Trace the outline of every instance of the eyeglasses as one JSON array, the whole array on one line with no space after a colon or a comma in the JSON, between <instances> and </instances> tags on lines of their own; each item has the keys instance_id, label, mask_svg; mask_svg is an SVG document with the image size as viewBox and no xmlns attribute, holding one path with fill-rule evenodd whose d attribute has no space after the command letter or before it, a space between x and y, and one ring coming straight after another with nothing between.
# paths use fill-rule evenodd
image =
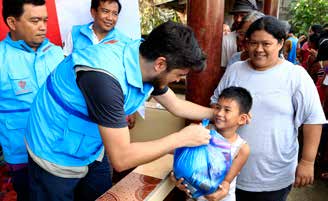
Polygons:
<instances>
[{"instance_id":1,"label":"eyeglasses","mask_svg":"<svg viewBox=\"0 0 328 201\"><path fill-rule=\"evenodd\" d=\"M263 48L270 48L273 44L272 42L264 41L254 41L250 40L252 41L248 41L249 46L253 48L261 46Z\"/></svg>"}]
</instances>

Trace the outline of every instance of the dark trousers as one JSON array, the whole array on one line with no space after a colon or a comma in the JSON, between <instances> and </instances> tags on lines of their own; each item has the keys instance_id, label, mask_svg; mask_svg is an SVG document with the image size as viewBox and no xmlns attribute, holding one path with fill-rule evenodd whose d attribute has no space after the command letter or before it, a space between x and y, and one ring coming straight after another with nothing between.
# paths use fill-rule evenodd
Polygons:
<instances>
[{"instance_id":1,"label":"dark trousers","mask_svg":"<svg viewBox=\"0 0 328 201\"><path fill-rule=\"evenodd\" d=\"M29 174L30 200L37 201L94 201L105 192L112 186L110 166L108 160L105 155L102 162L96 161L92 163L88 166L89 170L87 174L84 178L63 178L55 176L48 172L43 169L39 166L30 158L28 166L29 170Z\"/></svg>"},{"instance_id":2,"label":"dark trousers","mask_svg":"<svg viewBox=\"0 0 328 201\"><path fill-rule=\"evenodd\" d=\"M280 190L275 191L261 192L253 192L245 191L238 189L236 189L236 201L286 201L287 199L287 197L291 189L292 185L289 186Z\"/></svg>"},{"instance_id":3,"label":"dark trousers","mask_svg":"<svg viewBox=\"0 0 328 201\"><path fill-rule=\"evenodd\" d=\"M28 179L28 169L27 164L12 165L8 164L9 169L10 171L9 173L11 177L11 181L14 189L17 194L17 201L28 201L29 196Z\"/></svg>"}]
</instances>

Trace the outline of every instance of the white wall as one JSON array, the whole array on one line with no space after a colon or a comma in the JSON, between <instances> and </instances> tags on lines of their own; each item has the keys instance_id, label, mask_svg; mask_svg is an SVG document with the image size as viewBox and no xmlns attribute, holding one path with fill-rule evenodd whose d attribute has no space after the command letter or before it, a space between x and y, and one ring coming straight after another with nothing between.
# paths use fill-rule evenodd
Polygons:
<instances>
[{"instance_id":1,"label":"white wall","mask_svg":"<svg viewBox=\"0 0 328 201\"><path fill-rule=\"evenodd\" d=\"M70 30L73 25L81 24L85 24L93 20L90 14L90 10L91 0L56 0L56 6L59 24L61 35L62 41ZM138 0L120 0L122 7L121 13L120 13L118 22L116 27L129 36L133 39L140 38L141 33L140 26L139 9L138 4Z\"/></svg>"}]
</instances>

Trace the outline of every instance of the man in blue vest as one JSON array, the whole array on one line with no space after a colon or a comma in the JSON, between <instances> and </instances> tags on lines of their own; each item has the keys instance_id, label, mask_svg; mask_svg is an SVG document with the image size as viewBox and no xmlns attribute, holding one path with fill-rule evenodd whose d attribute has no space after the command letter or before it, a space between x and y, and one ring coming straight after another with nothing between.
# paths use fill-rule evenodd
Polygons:
<instances>
[{"instance_id":1,"label":"man in blue vest","mask_svg":"<svg viewBox=\"0 0 328 201\"><path fill-rule=\"evenodd\" d=\"M118 30L115 26L117 22L119 14L122 8L121 3L117 0L91 0L91 6L90 11L94 21L84 25L77 25L73 26L71 31L67 36L64 42L63 47L64 55L67 56L72 53L73 50L82 49L88 46L106 42L113 39L118 40L125 43L132 40L123 33ZM132 114L126 117L129 124L129 128L133 128L135 123L135 114Z\"/></svg>"},{"instance_id":2,"label":"man in blue vest","mask_svg":"<svg viewBox=\"0 0 328 201\"><path fill-rule=\"evenodd\" d=\"M17 201L28 200L28 192L27 167L28 157L24 141L25 129L31 105L38 90L43 84L48 76L55 66L59 64L64 57L61 48L49 42L45 35L47 31L47 22L48 18L46 6L44 0L3 0L2 4L3 12L3 18L10 31L4 40L0 42L0 107L0 143L3 149L4 158L9 168L12 178L13 187L17 193Z\"/></svg>"},{"instance_id":3,"label":"man in blue vest","mask_svg":"<svg viewBox=\"0 0 328 201\"><path fill-rule=\"evenodd\" d=\"M94 200L108 189L111 185L107 160L104 156L105 150L114 169L121 171L152 161L170 152L179 147L188 146L196 146L208 143L210 138L209 131L199 125L191 125L181 130L160 139L152 141L131 143L125 115L134 113L145 101L151 95L170 112L177 116L192 119L212 118L213 110L178 98L167 86L170 82L178 81L192 70L197 71L203 70L205 63L205 57L195 38L191 29L183 25L172 22L166 22L153 30L145 41L137 40L126 44L115 41L111 41L74 52L58 65L39 92L34 102L28 124L28 132L26 140L30 158L29 164L31 200L37 201L50 200L61 200L65 201L80 200Z\"/></svg>"},{"instance_id":4,"label":"man in blue vest","mask_svg":"<svg viewBox=\"0 0 328 201\"><path fill-rule=\"evenodd\" d=\"M65 56L67 56L77 49L82 49L88 46L105 42L113 39L118 40L122 42L127 42L131 40L131 39L121 32L115 27L120 12L122 7L119 0L92 0L90 9L91 15L94 21L84 25L77 25L73 26L71 31L67 36L65 40L63 45L63 49Z\"/></svg>"}]
</instances>

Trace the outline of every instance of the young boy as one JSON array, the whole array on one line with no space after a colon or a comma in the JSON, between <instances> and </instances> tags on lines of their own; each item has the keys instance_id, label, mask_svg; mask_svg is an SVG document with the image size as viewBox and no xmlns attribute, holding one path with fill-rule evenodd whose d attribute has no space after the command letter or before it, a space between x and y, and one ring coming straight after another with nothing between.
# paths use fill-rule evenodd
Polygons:
<instances>
[{"instance_id":1,"label":"young boy","mask_svg":"<svg viewBox=\"0 0 328 201\"><path fill-rule=\"evenodd\" d=\"M214 118L213 117L214 124L213 129L215 129L226 139L231 143L231 152L233 160L232 165L229 171L224 180L221 184L217 191L212 194L202 197L201 197L196 200L200 201L204 200L213 201L221 200L226 201L235 201L236 177L247 160L250 150L248 145L236 132L238 128L246 123L248 119L248 114L251 108L252 104L252 98L249 92L245 89L241 87L228 87L222 91L219 97L218 102L215 107ZM185 191L190 195L189 191L186 189L186 185L181 184L184 179L180 179L177 183L177 187L181 190Z\"/></svg>"}]
</instances>

